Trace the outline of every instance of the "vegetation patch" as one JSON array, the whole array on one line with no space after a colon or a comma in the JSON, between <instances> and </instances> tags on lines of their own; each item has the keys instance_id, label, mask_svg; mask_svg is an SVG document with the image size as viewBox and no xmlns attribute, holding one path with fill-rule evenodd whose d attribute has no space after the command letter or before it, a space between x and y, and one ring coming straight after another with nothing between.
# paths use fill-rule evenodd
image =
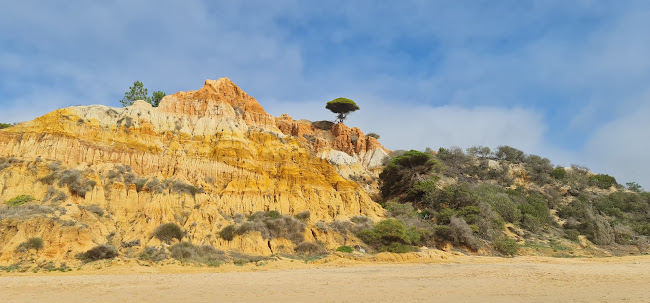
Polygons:
<instances>
[{"instance_id":1,"label":"vegetation patch","mask_svg":"<svg viewBox=\"0 0 650 303\"><path fill-rule=\"evenodd\" d=\"M31 196L27 195L19 195L5 202L6 205L13 207L24 205L24 204L35 200L35 198Z\"/></svg>"},{"instance_id":2,"label":"vegetation patch","mask_svg":"<svg viewBox=\"0 0 650 303\"><path fill-rule=\"evenodd\" d=\"M210 266L218 266L226 260L226 256L224 252L216 249L212 246L206 245L197 246L187 242L181 242L170 247L171 257L182 262L188 263L203 264Z\"/></svg>"},{"instance_id":3,"label":"vegetation patch","mask_svg":"<svg viewBox=\"0 0 650 303\"><path fill-rule=\"evenodd\" d=\"M498 239L493 242L494 248L500 253L507 256L514 256L518 254L519 246L519 245L515 240L505 237L503 237Z\"/></svg>"},{"instance_id":4,"label":"vegetation patch","mask_svg":"<svg viewBox=\"0 0 650 303\"><path fill-rule=\"evenodd\" d=\"M173 223L166 223L157 227L154 231L153 236L160 240L169 244L173 239L181 240L184 236L184 232L182 230L177 224Z\"/></svg>"},{"instance_id":5,"label":"vegetation patch","mask_svg":"<svg viewBox=\"0 0 650 303\"><path fill-rule=\"evenodd\" d=\"M31 249L40 250L44 247L44 243L41 237L33 237L31 238L30 238L26 241L19 244L19 245L16 249L17 252L25 252Z\"/></svg>"},{"instance_id":6,"label":"vegetation patch","mask_svg":"<svg viewBox=\"0 0 650 303\"><path fill-rule=\"evenodd\" d=\"M118 256L118 252L113 246L107 245L98 245L83 253L77 254L77 259L87 262L95 261L105 259L112 259Z\"/></svg>"}]
</instances>

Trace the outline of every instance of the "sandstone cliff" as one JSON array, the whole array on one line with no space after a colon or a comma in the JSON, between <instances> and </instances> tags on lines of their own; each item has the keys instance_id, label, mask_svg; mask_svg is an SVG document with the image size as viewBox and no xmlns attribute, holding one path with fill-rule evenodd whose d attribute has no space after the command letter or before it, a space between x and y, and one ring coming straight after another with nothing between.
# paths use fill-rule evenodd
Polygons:
<instances>
[{"instance_id":1,"label":"sandstone cliff","mask_svg":"<svg viewBox=\"0 0 650 303\"><path fill-rule=\"evenodd\" d=\"M380 217L384 212L368 195L382 159L388 152L373 138L367 137L358 129L339 124L325 125L292 119L286 115L276 118L265 112L258 102L227 79L215 80L207 80L204 87L197 91L181 92L165 97L157 109L140 100L128 108L114 108L98 105L64 108L25 123L0 131L0 204L20 195L28 195L36 199L18 208L5 206L0 211L0 262L9 263L28 258L66 260L95 245L108 243L119 248L122 254L137 254L144 246L161 244L150 235L159 224L174 222L182 226L187 234L186 239L197 244L209 244L219 248L257 254L269 254L291 249L295 243L283 238L267 239L254 231L228 241L219 237L219 231L233 223L237 215L274 210L286 216L310 211L304 236L306 241L320 241L329 246L340 245L340 235L313 227L316 222L348 219L355 216ZM16 246L29 237L41 237L45 243L43 251L16 252ZM354 182L360 178L368 182Z\"/></svg>"}]
</instances>

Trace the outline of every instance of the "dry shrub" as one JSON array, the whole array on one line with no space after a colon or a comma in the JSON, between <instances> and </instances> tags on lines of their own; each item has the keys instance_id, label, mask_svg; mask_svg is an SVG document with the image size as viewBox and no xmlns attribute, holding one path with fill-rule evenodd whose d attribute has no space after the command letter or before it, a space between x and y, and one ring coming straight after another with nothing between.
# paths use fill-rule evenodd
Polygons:
<instances>
[{"instance_id":1,"label":"dry shrub","mask_svg":"<svg viewBox=\"0 0 650 303\"><path fill-rule=\"evenodd\" d=\"M157 227L152 235L161 241L168 243L173 239L178 239L179 241L184 237L184 233L178 225L174 223L166 223Z\"/></svg>"},{"instance_id":2,"label":"dry shrub","mask_svg":"<svg viewBox=\"0 0 650 303\"><path fill-rule=\"evenodd\" d=\"M165 250L164 247L145 247L144 252L140 255L140 259L154 262L158 262L167 259L169 256Z\"/></svg>"},{"instance_id":3,"label":"dry shrub","mask_svg":"<svg viewBox=\"0 0 650 303\"><path fill-rule=\"evenodd\" d=\"M310 212L309 210L305 210L305 211L300 212L295 215L295 218L304 222L308 221L310 217Z\"/></svg>"},{"instance_id":4,"label":"dry shrub","mask_svg":"<svg viewBox=\"0 0 650 303\"><path fill-rule=\"evenodd\" d=\"M187 242L183 242L173 245L170 249L171 253L171 257L182 262L197 263L205 264L211 266L218 266L226 260L225 252L218 250L212 246L206 245L197 246Z\"/></svg>"},{"instance_id":5,"label":"dry shrub","mask_svg":"<svg viewBox=\"0 0 650 303\"><path fill-rule=\"evenodd\" d=\"M60 209L55 207L47 206L32 204L25 204L17 207L5 206L0 207L0 220L8 218L28 218L34 216L51 214Z\"/></svg>"},{"instance_id":6,"label":"dry shrub","mask_svg":"<svg viewBox=\"0 0 650 303\"><path fill-rule=\"evenodd\" d=\"M42 238L38 237L31 237L33 238L29 238L27 241L20 243L20 244L16 249L16 251L21 252L25 252L31 249L39 250L43 248L44 244Z\"/></svg>"},{"instance_id":7,"label":"dry shrub","mask_svg":"<svg viewBox=\"0 0 650 303\"><path fill-rule=\"evenodd\" d=\"M251 231L256 231L260 232L263 238L266 239L280 238L280 237L288 239L295 243L301 243L304 239L304 232L307 225L294 217L281 215L276 211L270 211L268 212L257 212L249 217L249 221L245 222L237 227L234 232L235 234L240 235L247 233Z\"/></svg>"},{"instance_id":8,"label":"dry shrub","mask_svg":"<svg viewBox=\"0 0 650 303\"><path fill-rule=\"evenodd\" d=\"M58 176L58 187L67 186L71 194L81 197L85 197L86 193L94 188L96 182L92 180L87 180L83 175L82 177L82 172L76 169L72 169L61 172Z\"/></svg>"},{"instance_id":9,"label":"dry shrub","mask_svg":"<svg viewBox=\"0 0 650 303\"><path fill-rule=\"evenodd\" d=\"M99 245L83 253L77 255L77 258L85 262L94 261L104 259L111 259L117 257L118 253L116 249L109 245Z\"/></svg>"},{"instance_id":10,"label":"dry shrub","mask_svg":"<svg viewBox=\"0 0 650 303\"><path fill-rule=\"evenodd\" d=\"M306 242L302 242L295 247L294 250L298 255L310 257L315 256L322 255L327 253L327 250L326 250L321 243L308 242L304 241Z\"/></svg>"},{"instance_id":11,"label":"dry shrub","mask_svg":"<svg viewBox=\"0 0 650 303\"><path fill-rule=\"evenodd\" d=\"M467 224L463 218L453 216L455 217L451 218L449 226L449 235L451 239L455 245L462 245L467 247L473 250L478 250L480 244L477 238L473 234L471 227Z\"/></svg>"}]
</instances>

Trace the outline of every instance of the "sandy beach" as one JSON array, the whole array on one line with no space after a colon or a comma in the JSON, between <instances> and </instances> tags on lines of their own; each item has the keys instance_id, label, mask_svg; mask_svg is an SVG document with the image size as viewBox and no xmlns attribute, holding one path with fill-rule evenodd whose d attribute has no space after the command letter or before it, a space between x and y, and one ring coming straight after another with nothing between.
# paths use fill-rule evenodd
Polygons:
<instances>
[{"instance_id":1,"label":"sandy beach","mask_svg":"<svg viewBox=\"0 0 650 303\"><path fill-rule=\"evenodd\" d=\"M113 266L98 270L85 270L66 273L51 273L8 275L0 276L0 302L165 302L650 302L650 256L592 259L565 259L532 257L504 258L476 257L460 257L442 262L412 263L382 263L328 262L320 264L306 264L299 262L276 261L264 266L249 265L243 266L228 265L217 268L200 268L184 266L165 266L154 268L139 266Z\"/></svg>"}]
</instances>

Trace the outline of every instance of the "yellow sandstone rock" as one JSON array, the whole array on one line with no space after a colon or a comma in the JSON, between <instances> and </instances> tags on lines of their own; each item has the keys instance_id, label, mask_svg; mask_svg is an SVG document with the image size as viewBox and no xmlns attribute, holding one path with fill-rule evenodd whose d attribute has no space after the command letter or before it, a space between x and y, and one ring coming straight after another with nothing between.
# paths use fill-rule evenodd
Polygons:
<instances>
[{"instance_id":1,"label":"yellow sandstone rock","mask_svg":"<svg viewBox=\"0 0 650 303\"><path fill-rule=\"evenodd\" d=\"M322 129L307 121L295 121L286 115L276 118L265 112L258 102L227 79L207 80L204 87L197 91L181 92L164 97L157 109L142 100L127 108L115 108L99 105L68 107L0 131L0 204L20 195L30 195L36 199L19 209L2 208L0 215L0 264L27 258L65 260L98 244L111 244L120 248L122 243L140 240L140 247L162 244L151 234L162 223L176 222L187 232L186 239L195 244L209 244L222 249L265 255L291 250L292 242L281 238L266 240L256 233L248 233L229 241L219 238L219 231L233 222L232 216L272 210L290 216L308 210L311 214L305 236L308 241L320 241L331 247L338 244L336 238L312 232L314 222L342 220L361 215L376 219L383 216L383 209L369 198L368 191L372 189L383 158L389 153L373 138L367 137L357 128L351 129L340 123ZM41 237L46 245L41 251L15 252L17 245L31 237ZM354 176L368 181L361 186L350 178ZM43 208L27 211L27 206ZM76 187L86 188L82 195ZM154 189L154 180L162 184Z\"/></svg>"}]
</instances>

